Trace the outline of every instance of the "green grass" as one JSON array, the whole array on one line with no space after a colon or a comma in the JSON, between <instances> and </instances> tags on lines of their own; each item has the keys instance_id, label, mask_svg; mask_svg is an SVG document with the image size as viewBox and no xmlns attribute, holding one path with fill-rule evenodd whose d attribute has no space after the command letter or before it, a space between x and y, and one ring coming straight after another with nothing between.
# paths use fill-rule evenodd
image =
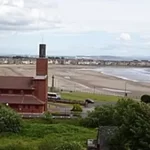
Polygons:
<instances>
[{"instance_id":1,"label":"green grass","mask_svg":"<svg viewBox=\"0 0 150 150\"><path fill-rule=\"evenodd\" d=\"M116 101L121 97L108 95L103 95L91 93L76 92L71 92L73 93L61 93L61 95L63 99L76 100L85 100L86 98L90 98L97 101Z\"/></svg>"},{"instance_id":2,"label":"green grass","mask_svg":"<svg viewBox=\"0 0 150 150\"><path fill-rule=\"evenodd\" d=\"M74 141L79 142L85 147L86 147L85 143L88 138L96 138L96 129L90 129L82 127L77 125L72 125L74 124L74 120L70 121L72 120L64 121L66 120L60 121L62 120L55 121L55 123L54 124L50 124L46 123L39 119L40 120L28 120L24 121L23 125L23 129L20 133L16 134L10 133L0 134L0 150L6 150L4 149L13 150L11 149L16 150L22 149L27 150L27 149L32 150L38 150L38 146L43 142L43 143L46 141L50 142L57 141L58 143L62 141Z\"/></svg>"}]
</instances>

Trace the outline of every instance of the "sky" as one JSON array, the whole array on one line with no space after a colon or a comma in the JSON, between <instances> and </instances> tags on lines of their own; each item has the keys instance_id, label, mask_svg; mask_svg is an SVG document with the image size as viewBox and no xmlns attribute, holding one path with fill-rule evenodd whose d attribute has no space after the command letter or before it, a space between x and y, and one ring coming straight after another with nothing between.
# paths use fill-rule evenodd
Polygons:
<instances>
[{"instance_id":1,"label":"sky","mask_svg":"<svg viewBox=\"0 0 150 150\"><path fill-rule=\"evenodd\" d=\"M101 55L132 56L150 56L150 16L149 18L150 10L150 0L0 0L0 54L37 55L38 53L38 45L44 42L47 46L47 54L51 56L58 55L64 56L85 55L92 55L97 56Z\"/></svg>"}]
</instances>

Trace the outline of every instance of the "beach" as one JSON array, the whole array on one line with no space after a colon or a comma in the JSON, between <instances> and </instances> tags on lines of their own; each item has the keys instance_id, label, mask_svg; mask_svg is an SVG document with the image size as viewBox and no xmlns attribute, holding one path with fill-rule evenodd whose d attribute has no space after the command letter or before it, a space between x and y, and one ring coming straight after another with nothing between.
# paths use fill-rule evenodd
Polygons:
<instances>
[{"instance_id":1,"label":"beach","mask_svg":"<svg viewBox=\"0 0 150 150\"><path fill-rule=\"evenodd\" d=\"M117 77L105 74L105 73L95 70L98 68L95 66L86 66L66 65L49 65L48 72L48 85L51 86L52 76L53 74L55 78L55 87L59 89L62 89L68 91L73 91L90 92L102 94L120 95L124 95L125 92L127 92L129 96L134 97L139 97L143 94L148 94L150 90L150 83L148 82L137 82L130 80L126 80L122 78ZM35 66L36 65L0 65L0 75L13 76L34 76L36 75Z\"/></svg>"}]
</instances>

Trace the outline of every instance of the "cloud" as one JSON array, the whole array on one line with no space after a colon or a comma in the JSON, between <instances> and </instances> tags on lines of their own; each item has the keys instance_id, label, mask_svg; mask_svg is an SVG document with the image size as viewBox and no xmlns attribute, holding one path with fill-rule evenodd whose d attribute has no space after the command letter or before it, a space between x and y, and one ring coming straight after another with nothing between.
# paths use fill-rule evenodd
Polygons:
<instances>
[{"instance_id":1,"label":"cloud","mask_svg":"<svg viewBox=\"0 0 150 150\"><path fill-rule=\"evenodd\" d=\"M21 32L28 31L49 30L60 33L64 32L73 34L77 33L81 33L93 31L119 32L123 32L127 33L132 32L144 32L150 31L150 21L148 20L150 11L149 9L150 1L148 0L139 1L135 0L119 0L62 0L4 0L0 0L0 30L7 31L17 31Z\"/></svg>"},{"instance_id":2,"label":"cloud","mask_svg":"<svg viewBox=\"0 0 150 150\"><path fill-rule=\"evenodd\" d=\"M47 30L52 29L59 28L60 22L60 21L56 16L55 11L54 11L50 9L54 9L55 10L53 3L53 1L51 5L51 0L49 0L49 2L46 0L44 0L44 2L40 0L34 1L36 0L0 0L0 31L28 31L43 30ZM51 16L49 17L47 16L48 12L47 14L48 8L50 13L51 11Z\"/></svg>"},{"instance_id":3,"label":"cloud","mask_svg":"<svg viewBox=\"0 0 150 150\"><path fill-rule=\"evenodd\" d=\"M126 33L121 33L120 37L119 38L120 40L125 41L130 41L131 39L131 38L130 34Z\"/></svg>"}]
</instances>

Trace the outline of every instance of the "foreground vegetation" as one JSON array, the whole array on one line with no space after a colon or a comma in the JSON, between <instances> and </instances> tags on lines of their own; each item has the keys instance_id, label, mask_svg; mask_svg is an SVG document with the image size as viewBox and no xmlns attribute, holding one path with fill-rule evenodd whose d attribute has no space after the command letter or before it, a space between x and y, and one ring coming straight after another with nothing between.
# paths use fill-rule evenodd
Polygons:
<instances>
[{"instance_id":1,"label":"foreground vegetation","mask_svg":"<svg viewBox=\"0 0 150 150\"><path fill-rule=\"evenodd\" d=\"M22 126L22 121L20 115L19 115L11 109L10 108L6 106L0 105L0 133L3 132L15 132L15 133L20 131Z\"/></svg>"},{"instance_id":2,"label":"foreground vegetation","mask_svg":"<svg viewBox=\"0 0 150 150\"><path fill-rule=\"evenodd\" d=\"M24 120L22 130L18 133L0 133L0 150L56 150L54 149L61 150L82 150L85 146L86 148L86 140L89 138L95 138L96 134L96 130L94 129L89 129L82 127L78 126L77 120L55 120L51 123L50 124L48 120L39 119L35 119L37 120Z\"/></svg>"},{"instance_id":3,"label":"foreground vegetation","mask_svg":"<svg viewBox=\"0 0 150 150\"><path fill-rule=\"evenodd\" d=\"M133 100L129 99L121 99L114 105L105 105L96 107L94 111L90 112L86 118L82 119L72 119L70 120L66 119L62 120L52 119L50 112L45 113L45 118L41 119L35 119L23 120L14 112L10 109L5 106L0 108L1 115L0 116L0 150L82 150L86 147L86 143L87 139L96 138L97 130L95 129L101 126L113 126L117 127L114 133L108 138L108 142L111 146L110 145L110 150L149 150L150 148L150 114L150 105L142 102L137 102ZM74 109L75 110L78 108L75 104Z\"/></svg>"},{"instance_id":4,"label":"foreground vegetation","mask_svg":"<svg viewBox=\"0 0 150 150\"><path fill-rule=\"evenodd\" d=\"M98 101L105 101L112 102L110 101L115 102L121 97L109 95L102 95L94 93L90 93L78 92L74 92L62 93L64 92L61 93L62 99L77 100L84 100L88 98Z\"/></svg>"},{"instance_id":5,"label":"foreground vegetation","mask_svg":"<svg viewBox=\"0 0 150 150\"><path fill-rule=\"evenodd\" d=\"M150 105L146 104L142 102L137 102L130 99L127 100L123 99L118 101L116 105L110 106L101 106L94 109L96 110L90 113L89 114L87 118L83 119L82 124L85 126L90 127L109 126L116 126L117 128L113 136L108 139L108 140L112 150L149 150L150 148Z\"/></svg>"}]
</instances>

